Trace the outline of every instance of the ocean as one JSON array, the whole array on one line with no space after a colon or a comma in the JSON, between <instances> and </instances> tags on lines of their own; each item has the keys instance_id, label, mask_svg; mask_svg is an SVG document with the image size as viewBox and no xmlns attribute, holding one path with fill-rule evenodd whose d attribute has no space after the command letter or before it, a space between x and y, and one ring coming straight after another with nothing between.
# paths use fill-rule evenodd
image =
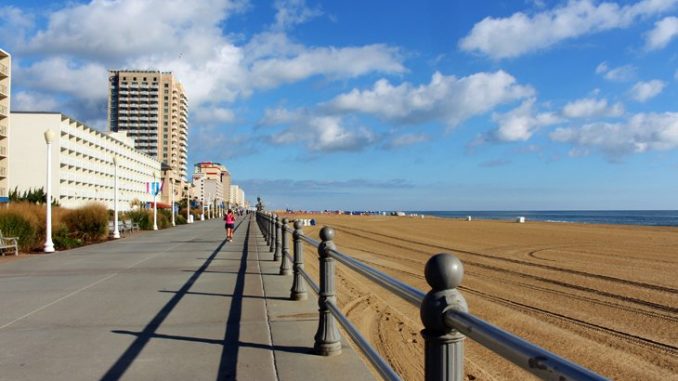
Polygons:
<instances>
[{"instance_id":1,"label":"ocean","mask_svg":"<svg viewBox=\"0 0 678 381\"><path fill-rule=\"evenodd\" d=\"M612 224L620 224L654 226L678 226L678 211L674 210L657 210L645 211L637 210L627 211L617 210L613 211L608 211L407 211L408 214L412 213L449 218L465 218L470 215L473 219L513 220L520 216L526 217L526 221L537 221L569 223Z\"/></svg>"}]
</instances>

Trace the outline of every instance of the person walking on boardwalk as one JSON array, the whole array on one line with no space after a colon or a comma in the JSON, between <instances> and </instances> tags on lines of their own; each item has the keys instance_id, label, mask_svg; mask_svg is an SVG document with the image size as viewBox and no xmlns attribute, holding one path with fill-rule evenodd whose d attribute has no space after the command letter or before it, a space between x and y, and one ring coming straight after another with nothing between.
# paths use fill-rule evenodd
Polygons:
<instances>
[{"instance_id":1,"label":"person walking on boardwalk","mask_svg":"<svg viewBox=\"0 0 678 381\"><path fill-rule=\"evenodd\" d=\"M235 220L235 216L232 210L230 208L227 213L224 217L226 232L226 236L227 241L232 241L233 232Z\"/></svg>"}]
</instances>

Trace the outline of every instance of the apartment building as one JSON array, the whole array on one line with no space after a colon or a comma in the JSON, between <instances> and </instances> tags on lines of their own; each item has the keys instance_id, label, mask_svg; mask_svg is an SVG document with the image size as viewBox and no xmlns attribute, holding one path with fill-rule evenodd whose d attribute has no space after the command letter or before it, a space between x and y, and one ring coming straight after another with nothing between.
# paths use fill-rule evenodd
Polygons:
<instances>
[{"instance_id":1,"label":"apartment building","mask_svg":"<svg viewBox=\"0 0 678 381\"><path fill-rule=\"evenodd\" d=\"M75 208L91 202L100 202L113 210L115 170L113 158L117 159L118 193L118 209L122 211L129 210L136 201L143 203L152 202L154 197L147 191L147 183L160 179L161 163L153 158L135 149L133 140L122 132L105 134L93 129L74 119L60 113L14 112L11 115L13 127L10 131L10 139L15 143L10 148L10 171L13 175L9 184L11 189L17 187L19 191L45 187L47 154L44 134L47 129L53 130L57 136L51 147L52 176L51 183L53 196L61 206Z\"/></svg>"},{"instance_id":2,"label":"apartment building","mask_svg":"<svg viewBox=\"0 0 678 381\"><path fill-rule=\"evenodd\" d=\"M8 134L10 126L10 103L11 81L11 58L10 54L0 48L0 203L6 203L10 200L8 198L9 187L8 183L9 179L9 138Z\"/></svg>"},{"instance_id":3,"label":"apartment building","mask_svg":"<svg viewBox=\"0 0 678 381\"><path fill-rule=\"evenodd\" d=\"M220 163L214 162L201 162L194 165L194 174L204 174L209 179L215 180L219 182L221 191L218 197L226 203L228 203L230 199L230 193L231 177L230 173L225 166Z\"/></svg>"},{"instance_id":4,"label":"apartment building","mask_svg":"<svg viewBox=\"0 0 678 381\"><path fill-rule=\"evenodd\" d=\"M109 72L109 91L108 122L109 130L113 132L124 132L135 141L135 148L169 167L169 171L164 172L171 177L162 181L175 183L175 199L179 196L187 177L188 127L188 101L182 85L171 73L149 70L115 70ZM161 199L165 202L169 201L169 189L164 188Z\"/></svg>"}]
</instances>

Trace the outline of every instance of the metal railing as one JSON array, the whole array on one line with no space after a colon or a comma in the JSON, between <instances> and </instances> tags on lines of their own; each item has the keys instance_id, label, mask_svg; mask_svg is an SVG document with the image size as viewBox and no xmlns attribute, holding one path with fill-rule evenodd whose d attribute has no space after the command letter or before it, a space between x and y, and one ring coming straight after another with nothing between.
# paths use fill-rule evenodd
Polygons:
<instances>
[{"instance_id":1,"label":"metal railing","mask_svg":"<svg viewBox=\"0 0 678 381\"><path fill-rule=\"evenodd\" d=\"M326 226L320 230L320 242L303 235L301 220L294 221L294 230L288 227L289 220L268 212L257 212L256 219L275 261L281 260L280 275L294 274L290 300L305 300L309 297L305 287L307 283L318 296L319 318L314 347L315 354L326 356L341 354L340 336L336 326L338 321L385 380L401 380L399 376L362 335L340 310L336 303L334 275L336 261L359 273L419 308L424 328L421 332L425 342L425 381L439 380L460 381L464 379L463 365L464 359L463 340L468 337L543 380L606 380L606 378L480 319L469 313L465 299L458 289L463 277L463 264L456 256L445 253L435 254L426 262L425 277L432 290L425 293L338 251L334 243L335 230ZM302 241L318 249L319 259L319 286L304 269ZM293 233L293 257L289 254L288 234ZM290 273L290 260L293 264Z\"/></svg>"}]
</instances>

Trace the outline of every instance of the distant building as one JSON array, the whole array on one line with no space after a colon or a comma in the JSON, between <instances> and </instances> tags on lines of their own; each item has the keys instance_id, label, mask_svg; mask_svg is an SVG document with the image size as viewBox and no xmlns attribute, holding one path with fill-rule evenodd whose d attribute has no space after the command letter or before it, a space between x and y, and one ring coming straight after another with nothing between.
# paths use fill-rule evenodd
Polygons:
<instances>
[{"instance_id":1,"label":"distant building","mask_svg":"<svg viewBox=\"0 0 678 381\"><path fill-rule=\"evenodd\" d=\"M207 178L219 182L218 189L219 187L218 196L216 192L211 194L215 196L214 199L224 203L228 203L230 198L230 193L231 175L224 165L216 162L201 162L194 165L194 179L196 174L202 174Z\"/></svg>"},{"instance_id":2,"label":"distant building","mask_svg":"<svg viewBox=\"0 0 678 381\"><path fill-rule=\"evenodd\" d=\"M188 124L188 101L182 85L171 73L149 70L112 70L109 75L109 97L108 120L109 130L114 132L125 131L135 142L135 148L168 166L164 174L169 177L162 180L167 184L173 181L176 201L181 195L181 191L187 178ZM169 203L169 189L163 188L162 200Z\"/></svg>"},{"instance_id":3,"label":"distant building","mask_svg":"<svg viewBox=\"0 0 678 381\"><path fill-rule=\"evenodd\" d=\"M8 202L9 182L9 145L10 113L11 74L11 58L10 54L0 48L0 202L4 203Z\"/></svg>"},{"instance_id":4,"label":"distant building","mask_svg":"<svg viewBox=\"0 0 678 381\"><path fill-rule=\"evenodd\" d=\"M244 190L242 189L237 185L231 185L230 188L230 204L233 206L241 207L245 207L249 206L246 203Z\"/></svg>"},{"instance_id":5,"label":"distant building","mask_svg":"<svg viewBox=\"0 0 678 381\"><path fill-rule=\"evenodd\" d=\"M147 183L152 182L155 174L159 178L161 163L153 158L134 149L134 141L122 133L105 134L91 128L78 121L60 113L13 112L11 115L13 127L10 131L10 139L15 143L10 148L10 171L13 175L9 184L11 189L16 188L20 191L45 187L46 175L46 144L42 134L48 129L54 131L57 137L52 144L52 193L55 200L65 207L78 207L91 202L100 202L113 210L114 194L114 171L113 156L117 157L118 169L118 209L122 211L130 210L132 201L151 202L154 198L147 191Z\"/></svg>"}]
</instances>

